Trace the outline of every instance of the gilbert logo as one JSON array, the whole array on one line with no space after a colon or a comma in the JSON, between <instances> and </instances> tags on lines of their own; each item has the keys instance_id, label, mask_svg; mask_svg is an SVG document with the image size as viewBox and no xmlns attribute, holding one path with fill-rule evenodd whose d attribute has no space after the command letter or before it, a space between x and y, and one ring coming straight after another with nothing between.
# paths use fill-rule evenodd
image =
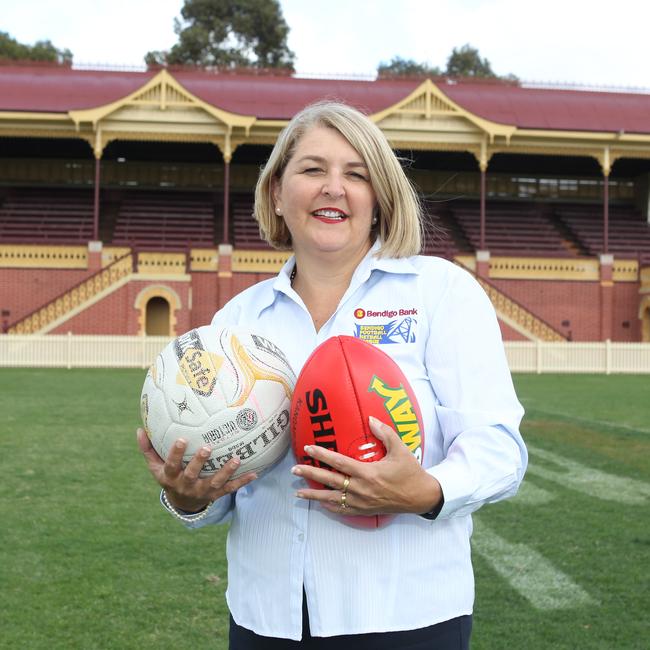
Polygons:
<instances>
[{"instance_id":1,"label":"gilbert logo","mask_svg":"<svg viewBox=\"0 0 650 650\"><path fill-rule=\"evenodd\" d=\"M358 319L360 319L364 318L366 314L365 310L361 309L362 308L357 308L354 312L354 317Z\"/></svg>"}]
</instances>

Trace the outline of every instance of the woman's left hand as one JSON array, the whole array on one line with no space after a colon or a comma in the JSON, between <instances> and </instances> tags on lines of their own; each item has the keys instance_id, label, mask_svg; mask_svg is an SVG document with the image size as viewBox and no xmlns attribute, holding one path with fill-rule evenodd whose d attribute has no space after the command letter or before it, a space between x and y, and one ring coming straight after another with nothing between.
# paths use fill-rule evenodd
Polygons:
<instances>
[{"instance_id":1,"label":"woman's left hand","mask_svg":"<svg viewBox=\"0 0 650 650\"><path fill-rule=\"evenodd\" d=\"M418 461L393 429L371 416L369 422L371 431L386 447L386 456L377 462L362 462L315 445L306 446L305 451L309 456L320 462L325 463L337 471L306 465L297 465L291 470L295 475L318 482L332 489L320 489L300 488L295 496L320 502L323 507L331 512L348 515L369 515L395 513L423 513L431 511L443 498L442 490L438 481L424 470Z\"/></svg>"}]
</instances>

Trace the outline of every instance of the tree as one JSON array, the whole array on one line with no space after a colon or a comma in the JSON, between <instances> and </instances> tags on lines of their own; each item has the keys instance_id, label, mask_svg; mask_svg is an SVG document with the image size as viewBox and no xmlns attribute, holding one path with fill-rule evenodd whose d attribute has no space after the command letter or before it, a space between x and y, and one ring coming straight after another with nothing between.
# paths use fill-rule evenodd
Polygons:
<instances>
[{"instance_id":1,"label":"tree","mask_svg":"<svg viewBox=\"0 0 650 650\"><path fill-rule=\"evenodd\" d=\"M183 20L175 19L174 30L180 40L168 51L155 51L146 53L145 62L149 65L188 64L220 68L254 67L261 68L281 68L293 71L294 53L286 46L289 29L282 14L278 0L186 0L181 12Z\"/></svg>"},{"instance_id":2,"label":"tree","mask_svg":"<svg viewBox=\"0 0 650 650\"><path fill-rule=\"evenodd\" d=\"M42 41L38 41L32 46L20 43L5 32L0 32L0 59L56 62L60 64L72 64L73 54L69 49L58 49L48 40Z\"/></svg>"},{"instance_id":3,"label":"tree","mask_svg":"<svg viewBox=\"0 0 650 650\"><path fill-rule=\"evenodd\" d=\"M518 82L517 76L511 74L504 76L499 76L494 73L488 60L480 57L479 50L467 44L458 48L454 48L448 58L446 68L442 70L436 66L432 67L425 63L419 63L411 59L406 59L396 56L387 64L383 62L378 65L377 72L379 78L386 78L403 76L426 77L446 76L455 77L495 78L514 83Z\"/></svg>"},{"instance_id":4,"label":"tree","mask_svg":"<svg viewBox=\"0 0 650 650\"><path fill-rule=\"evenodd\" d=\"M453 48L452 52L447 60L446 75L453 77L468 77L491 78L497 78L497 76L493 71L489 62L486 58L481 58L478 49L474 48L470 44L466 44L459 48Z\"/></svg>"},{"instance_id":5,"label":"tree","mask_svg":"<svg viewBox=\"0 0 650 650\"><path fill-rule=\"evenodd\" d=\"M404 59L396 55L389 63L380 63L377 70L378 78L387 78L399 76L429 76L433 77L441 75L441 70L437 67L431 67L425 63L419 63L412 59Z\"/></svg>"}]
</instances>

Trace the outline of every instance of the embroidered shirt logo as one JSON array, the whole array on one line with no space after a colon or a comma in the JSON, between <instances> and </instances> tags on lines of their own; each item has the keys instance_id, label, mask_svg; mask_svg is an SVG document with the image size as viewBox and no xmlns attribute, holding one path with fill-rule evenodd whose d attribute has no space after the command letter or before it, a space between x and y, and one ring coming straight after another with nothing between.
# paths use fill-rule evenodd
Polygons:
<instances>
[{"instance_id":1,"label":"embroidered shirt logo","mask_svg":"<svg viewBox=\"0 0 650 650\"><path fill-rule=\"evenodd\" d=\"M355 323L355 329L354 336L372 344L381 344L410 343L415 342L415 326L417 322L415 318L407 317L402 319L389 321L388 323L376 324L369 325Z\"/></svg>"}]
</instances>

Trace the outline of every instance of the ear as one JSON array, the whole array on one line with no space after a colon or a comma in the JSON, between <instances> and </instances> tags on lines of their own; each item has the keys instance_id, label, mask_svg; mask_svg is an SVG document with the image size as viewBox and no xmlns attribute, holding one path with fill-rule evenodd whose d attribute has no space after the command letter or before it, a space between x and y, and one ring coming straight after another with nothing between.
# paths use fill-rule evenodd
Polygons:
<instances>
[{"instance_id":1,"label":"ear","mask_svg":"<svg viewBox=\"0 0 650 650\"><path fill-rule=\"evenodd\" d=\"M271 195L273 202L275 208L281 208L280 202L281 186L281 179L274 177L271 181Z\"/></svg>"}]
</instances>

